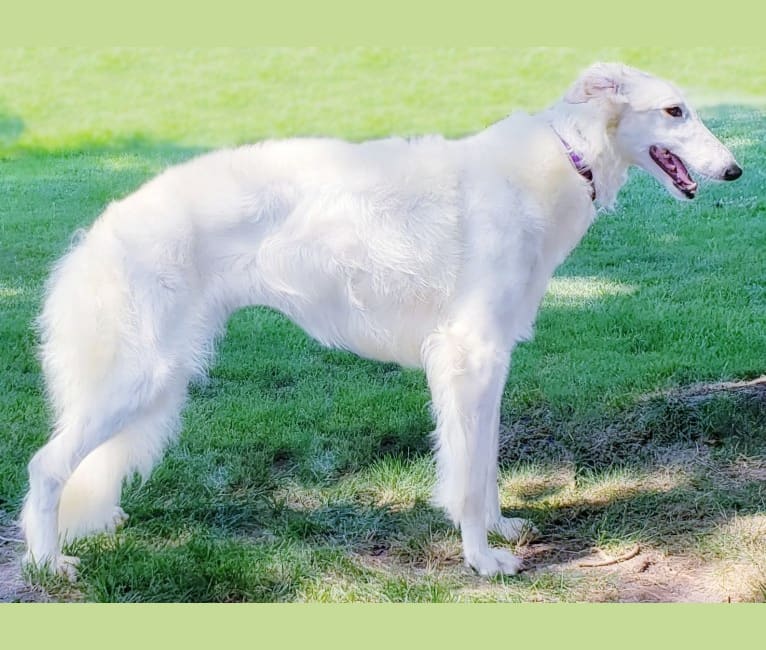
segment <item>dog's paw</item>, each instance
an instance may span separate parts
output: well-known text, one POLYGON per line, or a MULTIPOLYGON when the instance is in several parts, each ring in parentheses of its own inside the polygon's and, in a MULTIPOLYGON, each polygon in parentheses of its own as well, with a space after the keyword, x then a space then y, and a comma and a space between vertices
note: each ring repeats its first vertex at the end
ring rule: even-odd
POLYGON ((119 506, 115 506, 112 516, 111 522, 111 526, 108 530, 114 531, 125 523, 129 519, 129 515, 119 506))
POLYGON ((55 566, 53 568, 55 573, 67 579, 71 582, 77 581, 77 568, 80 562, 80 558, 73 556, 59 555, 55 562, 55 566))
POLYGON ((466 558, 466 564, 474 569, 482 576, 507 575, 516 575, 522 568, 522 560, 505 550, 499 549, 489 548, 486 552, 466 558))
POLYGON ((39 571, 43 574, 48 573, 65 578, 71 582, 77 581, 77 567, 81 561, 78 557, 59 554, 59 555, 38 561, 28 553, 23 558, 22 563, 26 570, 32 571, 32 577, 39 571))
POLYGON ((519 518, 511 518, 501 517, 490 526, 490 531, 499 535, 504 539, 510 542, 517 542, 522 544, 530 542, 539 536, 539 531, 530 520, 519 518))

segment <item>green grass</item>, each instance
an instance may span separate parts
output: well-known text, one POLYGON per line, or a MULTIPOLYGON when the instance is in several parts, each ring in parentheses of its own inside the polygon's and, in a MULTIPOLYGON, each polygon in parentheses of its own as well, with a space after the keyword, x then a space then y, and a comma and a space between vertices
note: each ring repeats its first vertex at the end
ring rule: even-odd
POLYGON ((615 212, 602 215, 551 285, 538 319, 535 339, 516 350, 502 410, 503 507, 537 522, 542 539, 518 548, 531 570, 517 577, 481 580, 461 565, 458 535, 427 502, 434 473, 428 455, 431 423, 423 374, 323 349, 277 313, 247 309, 233 316, 207 381, 193 388, 181 436, 147 484, 126 486, 124 506, 132 518, 114 537, 100 536, 76 543, 71 550, 83 558, 77 584, 42 580, 52 598, 118 601, 484 601, 652 599, 645 584, 666 585, 659 598, 762 598, 766 595, 765 494, 766 411, 759 388, 705 392, 700 384, 757 377, 764 372, 766 305, 766 173, 766 50, 566 49, 367 49, 148 50, 0 50, 0 497, 0 535, 18 512, 26 483, 25 464, 48 435, 32 326, 49 266, 62 253, 75 229, 89 225, 109 201, 127 194, 164 167, 212 148, 272 137, 317 134, 355 139, 434 132, 456 136, 479 129, 516 109, 535 111, 557 99, 582 67, 597 59, 618 59, 672 79, 689 91, 710 127, 732 147, 746 173, 736 184, 705 184, 697 201, 681 206, 645 175, 634 173, 615 212), (638 542, 640 558, 613 568, 582 569, 576 561, 598 549, 613 556, 638 542), (681 593, 659 570, 680 567, 693 579, 681 593))

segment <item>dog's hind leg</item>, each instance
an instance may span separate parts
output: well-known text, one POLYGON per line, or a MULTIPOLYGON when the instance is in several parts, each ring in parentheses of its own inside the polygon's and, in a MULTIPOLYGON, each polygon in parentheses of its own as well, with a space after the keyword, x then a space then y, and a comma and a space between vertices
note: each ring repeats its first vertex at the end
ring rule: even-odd
POLYGON ((498 413, 508 367, 509 351, 501 345, 492 345, 491 339, 469 326, 452 325, 429 336, 424 345, 423 356, 437 422, 435 434, 438 481, 434 497, 435 502, 444 508, 454 523, 460 527, 465 561, 482 575, 515 574, 521 567, 521 560, 505 550, 490 548, 487 539, 488 480, 496 475, 492 465, 496 462, 497 454, 493 449, 497 442, 498 413))
POLYGON ((112 532, 129 517, 120 506, 123 481, 136 473, 146 479, 179 428, 179 417, 186 393, 185 380, 166 390, 141 414, 114 436, 100 445, 82 460, 64 486, 59 507, 58 520, 59 536, 64 543, 95 532, 112 532))
POLYGON ((59 422, 49 442, 38 451, 29 463, 29 490, 21 513, 21 524, 27 543, 26 562, 74 577, 74 559, 61 555, 61 540, 59 535, 58 514, 61 495, 67 480, 85 457, 119 430, 128 414, 117 409, 103 410, 84 414, 79 418, 70 417, 64 422, 59 422))
POLYGON ((61 555, 61 543, 87 532, 109 527, 121 513, 118 508, 122 479, 133 470, 148 474, 174 429, 187 387, 176 374, 174 382, 158 378, 153 371, 129 374, 125 371, 104 377, 101 391, 92 385, 88 391, 80 391, 80 398, 69 402, 60 412, 52 437, 35 455, 29 463, 29 490, 20 516, 27 543, 26 562, 73 576, 72 559, 61 555))

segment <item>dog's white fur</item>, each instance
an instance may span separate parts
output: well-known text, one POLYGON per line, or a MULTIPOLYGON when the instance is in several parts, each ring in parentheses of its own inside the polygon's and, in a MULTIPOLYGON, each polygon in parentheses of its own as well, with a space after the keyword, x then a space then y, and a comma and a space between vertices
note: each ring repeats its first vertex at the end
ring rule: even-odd
POLYGON ((432 395, 438 475, 435 500, 461 529, 465 561, 481 574, 516 573, 522 564, 511 552, 489 547, 486 534, 492 529, 510 540, 520 535, 523 520, 502 518, 496 484, 499 407, 514 344, 531 336, 535 315, 552 273, 581 238, 596 215, 587 181, 575 170, 561 139, 582 155, 592 169, 598 203, 611 206, 631 164, 647 169, 676 196, 682 196, 647 154, 649 145, 662 144, 704 175, 719 179, 736 162, 726 148, 709 133, 672 85, 620 64, 596 64, 584 72, 561 101, 539 115, 514 114, 477 134, 454 141, 435 136, 407 141, 397 138, 353 144, 329 139, 295 139, 215 152, 171 168, 123 200, 112 203, 52 272, 40 320, 43 367, 55 419, 53 435, 29 463, 30 486, 21 517, 30 561, 67 573, 76 559, 61 555, 61 543, 92 531, 111 530, 126 516, 119 506, 122 480, 136 471, 146 478, 175 434, 190 378, 203 372, 211 356, 213 341, 232 312, 246 305, 265 305, 283 312, 323 344, 353 351, 362 356, 425 369, 432 395), (670 116, 663 109, 677 105, 685 108, 681 119, 670 116))

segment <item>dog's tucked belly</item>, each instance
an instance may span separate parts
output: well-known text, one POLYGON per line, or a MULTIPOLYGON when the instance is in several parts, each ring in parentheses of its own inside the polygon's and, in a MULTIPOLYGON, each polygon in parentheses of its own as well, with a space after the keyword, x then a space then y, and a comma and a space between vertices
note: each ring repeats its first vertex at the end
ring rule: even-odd
POLYGON ((344 268, 330 268, 325 264, 316 264, 308 273, 305 267, 293 276, 281 274, 278 286, 269 286, 267 273, 262 275, 258 295, 253 296, 252 303, 265 305, 281 311, 318 341, 327 346, 349 350, 363 357, 381 361, 394 362, 410 367, 419 367, 421 363, 421 346, 424 338, 437 326, 441 307, 446 295, 436 289, 420 287, 417 291, 412 287, 413 279, 399 277, 390 269, 385 279, 376 276, 375 272, 344 268), (390 287, 397 287, 399 291, 392 291, 390 287))

